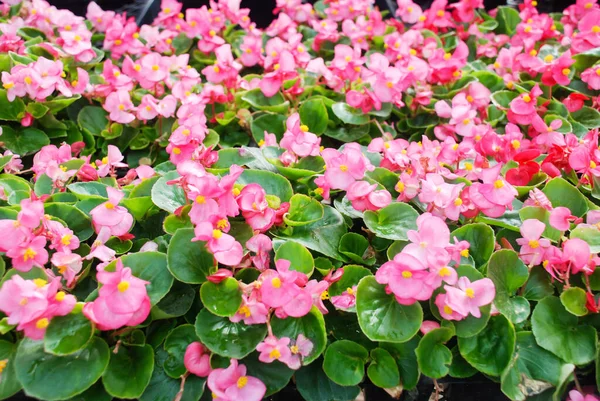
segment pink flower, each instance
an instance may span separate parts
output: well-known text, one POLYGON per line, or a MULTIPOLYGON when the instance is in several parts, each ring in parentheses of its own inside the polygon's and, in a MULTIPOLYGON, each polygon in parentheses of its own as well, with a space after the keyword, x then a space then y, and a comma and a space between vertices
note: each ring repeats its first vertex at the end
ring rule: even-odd
POLYGON ((589 88, 595 90, 600 89, 600 67, 592 67, 587 69, 581 73, 581 80, 587 83, 589 88))
POLYGON ((561 231, 566 231, 570 229, 570 222, 581 222, 581 220, 571 214, 571 212, 568 208, 564 207, 557 207, 552 210, 550 214, 549 221, 550 225, 554 228, 561 231))
POLYGON ((356 181, 347 188, 347 197, 351 202, 353 207, 358 211, 371 210, 375 211, 387 206, 391 203, 392 198, 390 193, 386 189, 376 190, 378 184, 370 184, 365 181, 356 181))
POLYGON ((426 320, 422 322, 420 330, 423 335, 424 335, 431 331, 435 329, 440 328, 440 324, 438 322, 429 320, 426 320))
POLYGON ((259 84, 259 86, 263 94, 267 97, 272 97, 279 91, 285 80, 289 80, 297 75, 297 66, 293 55, 289 51, 285 51, 280 55, 279 62, 273 66, 273 70, 265 74, 259 84))
MULTIPOLYGON (((572 238, 563 243, 563 253, 562 262, 568 262, 572 273, 576 274, 582 270, 584 270, 590 261, 590 256, 591 252, 589 244, 583 240, 578 238, 572 238)), ((593 270, 585 273, 592 274, 593 270)))
POLYGON ((434 289, 426 284, 426 280, 428 273, 425 266, 412 256, 404 253, 400 253, 395 255, 394 259, 383 264, 377 271, 375 276, 378 283, 382 284, 386 284, 389 289, 395 296, 398 302, 404 305, 409 305, 421 300, 426 300, 430 298, 434 289))
POLYGON ((92 244, 90 253, 85 257, 86 260, 90 260, 95 257, 103 262, 107 262, 111 260, 115 257, 116 253, 114 250, 104 245, 109 239, 111 236, 111 231, 109 227, 101 227, 96 239, 92 244))
POLYGON ((341 295, 331 297, 331 303, 338 309, 346 310, 354 307, 356 303, 356 292, 357 286, 347 288, 341 295))
POLYGON ((261 401, 266 392, 266 387, 263 382, 254 377, 246 375, 246 369, 245 365, 239 365, 237 360, 231 359, 229 368, 223 369, 221 368, 212 370, 208 377, 207 384, 212 393, 213 400, 218 401, 261 401))
POLYGON ((488 278, 486 278, 472 282, 466 277, 460 277, 456 287, 445 285, 446 295, 446 302, 452 309, 465 316, 471 314, 478 319, 481 316, 480 307, 490 304, 493 300, 495 296, 495 288, 493 282, 488 278))
POLYGON ((67 286, 71 287, 75 281, 76 275, 81 271, 82 267, 82 259, 80 255, 68 252, 55 252, 51 259, 51 263, 56 266, 60 274, 65 278, 67 282, 67 286))
POLYGON ((283 138, 280 142, 280 146, 285 149, 300 157, 313 156, 318 156, 321 140, 321 139, 309 131, 309 127, 300 124, 300 117, 298 113, 294 113, 288 118, 286 123, 287 129, 284 134, 283 138))
POLYGON ((510 102, 510 108, 507 113, 508 120, 515 124, 530 125, 534 117, 537 113, 537 97, 543 94, 538 84, 536 84, 530 93, 521 94, 510 102))
POLYGON ((107 156, 101 160, 97 160, 96 163, 98 167, 98 176, 103 177, 109 174, 113 174, 116 168, 127 167, 127 164, 122 162, 124 159, 124 157, 117 146, 112 145, 108 145, 108 149, 107 156))
POLYGON ((269 307, 278 309, 280 319, 288 316, 297 317, 301 317, 307 314, 310 310, 313 304, 313 300, 310 294, 301 287, 306 284, 307 278, 305 274, 289 270, 290 262, 283 259, 276 261, 276 271, 272 270, 266 270, 260 275, 259 280, 262 284, 260 288, 260 293, 262 302, 269 307))
POLYGON ((332 148, 327 148, 322 151, 322 156, 326 163, 325 180, 332 189, 339 189, 346 190, 354 182, 363 178, 366 171, 371 171, 375 168, 362 153, 360 145, 354 143, 350 143, 345 145, 342 152, 332 148))
POLYGON ((398 9, 396 11, 396 16, 399 16, 403 22, 410 24, 416 23, 423 14, 423 12, 420 6, 411 0, 397 0, 398 5, 398 9))
POLYGON ((246 242, 246 246, 248 250, 256 254, 256 255, 251 257, 251 260, 254 266, 259 270, 263 271, 269 268, 270 257, 269 253, 272 249, 272 243, 271 239, 267 236, 263 234, 256 234, 246 242))
POLYGON ((262 324, 267 323, 269 311, 268 307, 256 299, 257 295, 257 291, 256 290, 247 298, 244 294, 242 297, 243 300, 242 305, 238 310, 234 316, 230 317, 230 321, 235 323, 243 320, 245 325, 258 324, 262 324))
POLYGON ((216 228, 209 222, 202 222, 204 223, 197 224, 194 231, 195 235, 193 241, 206 241, 208 249, 211 251, 218 262, 228 266, 236 266, 241 262, 243 255, 243 250, 241 244, 235 240, 235 238, 228 234, 216 228))
POLYGON ((207 377, 210 373, 212 369, 210 365, 210 353, 202 343, 196 341, 187 346, 184 356, 184 365, 189 372, 200 377, 207 377))
POLYGON ((438 294, 435 299, 435 303, 443 319, 450 320, 459 321, 465 318, 468 315, 460 313, 452 308, 447 302, 448 302, 447 294, 438 294))
POLYGON ((102 330, 110 330, 125 326, 135 326, 143 322, 147 317, 150 311, 150 300, 147 294, 146 287, 149 283, 132 275, 130 268, 124 267, 120 258, 116 263, 115 272, 108 272, 100 269, 97 274, 97 280, 102 285, 98 292, 98 298, 84 306, 83 313, 102 330))
POLYGON ((583 394, 576 390, 572 390, 568 393, 568 397, 567 401, 596 401, 600 400, 600 398, 592 394, 583 394))
POLYGON ((238 63, 234 61, 231 51, 231 45, 225 44, 216 49, 215 53, 216 57, 216 62, 214 65, 205 67, 202 72, 206 77, 207 81, 216 84, 224 82, 226 86, 237 80, 238 72, 242 66, 238 63))
POLYGON ((111 187, 107 187, 108 201, 101 204, 94 208, 90 213, 95 231, 99 233, 104 226, 110 230, 110 235, 119 237, 125 235, 129 230, 133 223, 133 217, 126 208, 118 205, 120 201, 125 195, 123 192, 111 187))
POLYGON ((262 57, 261 47, 262 45, 262 39, 260 36, 250 35, 245 35, 243 42, 240 46, 242 53, 240 60, 243 65, 247 67, 253 66, 257 64, 261 61, 262 57))
POLYGON ((549 239, 540 238, 545 228, 545 224, 535 219, 526 219, 523 223, 520 229, 521 234, 523 237, 516 240, 519 245, 521 245, 520 256, 526 264, 537 265, 541 263, 544 258, 545 250, 551 246, 549 239))
POLYGON ((286 362, 289 368, 296 370, 300 368, 302 363, 302 360, 308 356, 312 352, 313 348, 313 343, 307 338, 303 334, 299 334, 295 342, 290 346, 291 356, 286 362))
POLYGON ((29 239, 15 247, 10 249, 5 254, 12 259, 12 266, 19 271, 26 272, 30 270, 35 266, 43 268, 48 261, 48 253, 45 248, 46 240, 43 236, 31 236, 29 239))
POLYGON ((109 116, 110 120, 122 124, 127 124, 131 122, 135 119, 135 115, 130 111, 135 111, 135 108, 130 98, 129 93, 123 90, 119 90, 108 95, 103 105, 103 108, 110 113, 109 116))
POLYGON ((265 191, 259 184, 249 184, 244 187, 237 198, 237 202, 244 218, 245 218, 247 223, 255 230, 262 231, 266 231, 273 225, 275 218, 275 212, 268 204, 265 191))
POLYGON ((255 349, 260 353, 259 358, 260 361, 266 363, 271 363, 275 360, 285 363, 291 358, 291 352, 288 346, 291 338, 285 337, 278 339, 272 335, 268 335, 255 349))

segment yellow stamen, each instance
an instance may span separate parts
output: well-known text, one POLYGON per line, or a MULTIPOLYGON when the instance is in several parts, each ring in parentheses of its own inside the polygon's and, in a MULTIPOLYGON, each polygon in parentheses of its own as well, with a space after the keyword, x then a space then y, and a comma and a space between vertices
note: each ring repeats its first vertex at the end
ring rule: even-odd
POLYGON ((4 83, 3 86, 6 89, 10 89, 16 85, 12 82, 6 82, 8 83, 4 83))
POLYGON ((278 277, 276 277, 271 280, 271 281, 272 286, 277 289, 281 287, 282 283, 280 278, 278 277))
POLYGON ((521 145, 520 141, 515 139, 511 141, 511 145, 515 150, 520 148, 521 146, 521 145))
POLYGON ((247 318, 251 316, 251 312, 248 306, 246 305, 245 305, 241 307, 240 308, 238 311, 239 314, 243 315, 247 318))
POLYGON ((240 389, 244 388, 247 384, 248 382, 248 378, 245 376, 241 376, 237 381, 237 387, 240 389))
POLYGON ((446 277, 451 275, 451 272, 449 268, 447 267, 442 267, 444 268, 440 269, 438 273, 440 277, 446 277))
POLYGON ((345 172, 349 171, 348 170, 348 166, 344 165, 340 165, 339 167, 340 171, 345 172))
POLYGON ((212 235, 213 238, 215 239, 219 239, 221 238, 223 234, 221 230, 215 229, 214 228, 212 235))
POLYGON ((449 60, 450 59, 452 55, 449 53, 445 53, 443 58, 446 60, 449 60))
POLYGON ((228 224, 228 220, 224 218, 225 219, 222 219, 218 220, 216 225, 218 229, 222 230, 223 229, 227 228, 228 224))
POLYGON ((454 311, 453 310, 452 308, 447 305, 446 304, 443 308, 445 314, 450 315, 452 315, 454 311))
POLYGON ((174 147, 172 150, 173 154, 178 155, 181 153, 181 149, 177 147, 174 147))
POLYGON ((301 124, 300 129, 303 132, 307 132, 309 131, 309 127, 306 125, 302 125, 301 124))
POLYGON ((503 188, 504 186, 504 182, 501 180, 496 180, 494 183, 494 187, 497 189, 503 188))
POLYGON ((346 292, 350 295, 354 295, 355 291, 354 292, 353 288, 349 287, 346 290, 346 292))
POLYGON ((470 298, 474 298, 475 294, 474 290, 472 288, 469 288, 465 289, 465 291, 466 295, 470 298))
POLYGON ((594 25, 592 28, 592 32, 595 33, 599 33, 600 31, 600 26, 594 25))
POLYGON ((530 95, 529 94, 525 94, 523 97, 523 101, 527 103, 531 102, 531 100, 532 100, 530 95))
POLYGON ((472 171, 474 166, 473 165, 472 163, 468 162, 466 162, 464 166, 466 171, 472 171))
POLYGON ((461 256, 466 258, 469 257, 469 250, 467 249, 463 249, 465 250, 460 251, 460 254, 461 256))
POLYGON ((128 290, 130 286, 130 284, 128 281, 124 280, 120 282, 119 283, 117 286, 118 291, 120 292, 124 292, 128 290))
POLYGON ((36 328, 41 330, 47 328, 49 324, 49 320, 46 318, 40 318, 36 323, 36 328))
POLYGON ((460 198, 458 198, 454 200, 454 205, 457 206, 461 206, 463 203, 462 199, 460 198))
POLYGON ((122 44, 122 40, 120 39, 116 39, 114 42, 114 43, 116 46, 120 46, 122 44))
POLYGON ((157 65, 153 65, 152 68, 153 71, 157 71, 161 68, 157 65))
POLYGON ((105 208, 111 210, 115 208, 115 205, 114 204, 110 202, 106 202, 105 204, 105 208))
POLYGON ((554 60, 554 56, 550 54, 549 54, 545 56, 544 61, 547 63, 549 63, 553 61, 554 60))
MULTIPOLYGON (((34 259, 37 254, 38 253, 31 248, 27 248, 24 253, 23 255, 23 259, 26 263, 29 259, 30 260, 34 259)), ((41 286, 45 285, 45 281, 44 279, 44 284, 41 286)))
POLYGON ((274 349, 269 353, 269 357, 275 359, 279 359, 281 356, 281 354, 279 350, 278 349, 274 349))
POLYGON ((566 76, 568 76, 571 72, 572 71, 568 68, 566 68, 562 70, 562 74, 566 76))
POLYGON ((299 352, 299 347, 296 345, 294 345, 290 347, 290 352, 291 350, 292 354, 298 354, 299 352))
POLYGON ((539 247, 540 246, 539 241, 535 240, 530 240, 528 244, 532 249, 535 249, 539 247))
POLYGON ((439 17, 443 17, 445 13, 444 10, 438 10, 436 14, 439 17))
POLYGON ((406 279, 408 279, 412 277, 413 276, 412 272, 408 271, 403 271, 402 273, 402 277, 406 279))
POLYGON ((65 246, 67 246, 71 244, 71 240, 73 236, 70 234, 65 234, 67 235, 63 235, 61 239, 61 243, 65 246))
POLYGON ((32 84, 32 80, 31 77, 27 76, 24 78, 24 82, 28 85, 31 85, 32 84))
POLYGON ((204 196, 200 195, 198 195, 195 199, 196 203, 201 204, 207 203, 206 202, 206 198, 204 196))
POLYGON ((61 302, 63 301, 66 295, 65 292, 61 291, 60 291, 56 293, 55 298, 56 301, 61 302))

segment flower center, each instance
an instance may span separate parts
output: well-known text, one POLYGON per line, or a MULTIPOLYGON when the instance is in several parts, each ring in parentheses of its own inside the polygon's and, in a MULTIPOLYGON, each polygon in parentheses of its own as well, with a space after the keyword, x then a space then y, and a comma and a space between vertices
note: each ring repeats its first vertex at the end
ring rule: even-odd
POLYGON ((439 274, 440 277, 446 277, 451 275, 451 272, 448 267, 442 267, 444 268, 440 269, 439 274))
POLYGON ((445 53, 443 58, 446 60, 449 60, 451 58, 451 54, 449 53, 445 53))
POLYGON ((595 25, 595 26, 592 27, 592 32, 595 33, 599 33, 600 31, 600 26, 595 25))
POLYGON ((460 254, 461 256, 466 258, 469 257, 469 250, 467 249, 463 249, 465 250, 460 251, 460 254))
POLYGON ((346 292, 350 295, 354 295, 355 291, 354 292, 353 288, 349 287, 346 290, 346 292))
POLYGON ((516 140, 512 140, 511 143, 512 146, 515 150, 520 148, 521 144, 520 141, 515 139, 516 140))
POLYGON ((531 99, 530 95, 526 94, 523 96, 523 100, 527 103, 531 102, 532 99, 531 99))
POLYGON ((115 208, 115 205, 114 204, 110 202, 106 202, 105 207, 107 209, 111 210, 115 208))
POLYGON ((47 328, 49 324, 49 320, 46 318, 40 318, 36 323, 36 328, 41 330, 47 328))
POLYGON ((339 169, 341 170, 339 171, 346 172, 348 171, 348 166, 344 165, 340 165, 339 169))
POLYGON ((504 182, 501 180, 496 180, 494 183, 494 187, 497 189, 503 188, 504 186, 504 182))
POLYGON ((299 352, 299 347, 296 345, 294 345, 290 347, 290 349, 293 355, 294 354, 298 354, 299 352))
POLYGON ((438 10, 437 13, 436 13, 438 17, 443 17, 444 15, 444 10, 438 10))
POLYGON ((330 296, 328 291, 326 290, 322 292, 320 298, 321 296, 321 300, 326 300, 330 299, 330 296))
POLYGON ((474 298, 475 294, 474 290, 470 287, 465 289, 465 294, 466 292, 467 297, 472 298, 470 299, 474 298))
POLYGON ((540 245, 538 240, 530 240, 528 244, 531 248, 535 249, 539 247, 540 245))
POLYGON ((562 70, 562 74, 566 76, 568 76, 571 72, 572 71, 568 68, 566 68, 562 70))
POLYGON ((124 280, 120 282, 119 283, 117 286, 118 291, 123 293, 124 292, 128 290, 130 286, 130 284, 128 281, 124 280))
POLYGON ((67 246, 71 244, 72 235, 68 234, 65 235, 61 237, 61 243, 65 246, 67 246))
MULTIPOLYGON (((24 253, 23 256, 23 260, 26 261, 34 259, 37 254, 38 253, 31 248, 27 248, 24 253)), ((45 286, 45 283, 44 284, 45 286)))
POLYGON ((269 353, 269 357, 275 359, 279 359, 281 356, 281 354, 279 350, 278 349, 274 349, 269 353))
POLYGON ((63 301, 66 295, 65 292, 61 291, 60 291, 56 293, 55 298, 56 301, 61 302, 63 301))
POLYGON ((301 131, 304 132, 308 132, 309 130, 308 126, 306 125, 301 125, 300 128, 301 131))
POLYGON ((251 316, 251 312, 248 306, 244 305, 238 311, 239 314, 243 315, 247 318, 251 316))
POLYGON ((213 238, 216 239, 220 239, 222 236, 222 231, 218 229, 214 229, 212 235, 213 238))
POLYGON ((228 220, 226 219, 220 219, 219 221, 218 219, 217 225, 216 223, 217 228, 221 230, 226 228, 228 224, 228 220))
POLYGON ((403 271, 402 274, 403 278, 408 279, 412 277, 413 276, 412 272, 408 271, 403 271))
POLYGON ((461 198, 457 198, 456 200, 455 198, 454 205, 456 206, 460 206, 464 203, 463 202, 461 198))
POLYGON ((276 277, 271 280, 271 281, 272 286, 277 289, 280 288, 282 283, 280 278, 278 277, 276 277))
POLYGON ((241 376, 237 381, 237 387, 240 389, 244 388, 248 383, 248 377, 246 376, 241 376))
POLYGON ((197 202, 195 203, 201 204, 205 204, 206 202, 206 200, 204 196, 200 195, 198 195, 195 200, 197 202))
POLYGON ((444 309, 444 313, 448 315, 452 315, 454 311, 453 310, 452 308, 447 305, 446 305, 442 308, 444 309))

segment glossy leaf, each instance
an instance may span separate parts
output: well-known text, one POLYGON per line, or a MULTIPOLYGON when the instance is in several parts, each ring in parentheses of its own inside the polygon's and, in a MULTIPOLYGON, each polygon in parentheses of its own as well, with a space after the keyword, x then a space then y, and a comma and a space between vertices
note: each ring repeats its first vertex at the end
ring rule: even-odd
POLYGON ((217 268, 216 262, 213 255, 207 249, 205 243, 200 241, 191 242, 195 235, 193 228, 184 228, 176 231, 169 244, 167 252, 168 268, 170 272, 176 279, 185 283, 194 284, 200 284, 206 281, 206 277, 216 272, 217 268))
POLYGON ((76 314, 69 314, 65 316, 59 316, 52 318, 44 336, 44 348, 46 352, 56 355, 66 355, 71 354, 85 347, 91 339, 93 335, 93 325, 82 313, 76 314))
POLYGON ((430 331, 424 335, 415 351, 421 372, 425 375, 431 378, 438 379, 446 376, 449 372, 449 367, 452 361, 452 353, 444 344, 448 342, 453 336, 453 330, 446 327, 441 327, 430 331))
POLYGON ((333 342, 326 350, 323 365, 323 370, 332 381, 343 386, 352 386, 360 383, 364 377, 365 365, 369 356, 368 351, 359 344, 346 340, 333 342))
POLYGON ((280 246, 275 253, 275 260, 284 259, 290 261, 290 270, 298 271, 303 273, 310 277, 314 269, 314 260, 311 254, 304 245, 293 241, 286 241, 280 246))
POLYGON ((416 221, 418 214, 411 206, 405 203, 393 203, 388 206, 383 208, 376 212, 368 211, 364 211, 364 220, 367 227, 379 237, 394 240, 408 240, 407 231, 417 229, 416 221))
POLYGON ((288 317, 284 319, 280 319, 276 317, 272 318, 271 323, 274 335, 279 338, 284 337, 288 337, 295 341, 301 333, 313 343, 313 348, 310 354, 303 359, 303 365, 311 363, 323 353, 327 344, 327 336, 323 314, 314 306, 307 315, 299 318, 288 317))
POLYGON ((200 290, 200 294, 203 305, 214 315, 227 317, 235 315, 237 311, 240 307, 242 302, 242 292, 236 279, 229 277, 217 284, 209 281, 203 283, 200 290))
POLYGON ((118 347, 118 352, 111 352, 108 366, 102 377, 103 386, 109 394, 115 397, 129 399, 136 399, 140 397, 149 383, 154 369, 154 349, 149 345, 127 347, 122 345, 118 347))

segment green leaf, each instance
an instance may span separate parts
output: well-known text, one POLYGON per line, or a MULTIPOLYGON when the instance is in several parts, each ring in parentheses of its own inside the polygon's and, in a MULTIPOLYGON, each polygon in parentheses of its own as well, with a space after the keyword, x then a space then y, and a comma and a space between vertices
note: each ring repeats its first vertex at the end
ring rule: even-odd
POLYGON ((346 124, 357 125, 361 125, 369 123, 369 116, 365 114, 359 109, 354 108, 350 106, 344 102, 339 102, 332 105, 332 111, 340 120, 346 124))
POLYGON ((574 371, 574 365, 565 363, 553 354, 540 347, 536 342, 532 333, 527 331, 517 333, 515 352, 511 361, 501 377, 501 386, 502 392, 512 400, 523 401, 529 397, 540 393, 547 389, 560 384, 560 380, 565 371, 570 372, 574 371))
POLYGON ((571 210, 572 214, 581 218, 589 209, 585 198, 579 190, 562 178, 558 177, 549 181, 544 188, 543 191, 551 202, 553 207, 564 206, 571 210))
POLYGON ((95 383, 104 372, 108 364, 110 352, 107 345, 102 339, 95 337, 86 347, 72 354, 65 356, 56 356, 43 352, 43 342, 24 338, 19 344, 15 361, 16 376, 21 383, 27 395, 33 397, 50 401, 67 399, 84 391, 95 383))
POLYGON ((449 370, 449 375, 454 378, 468 378, 474 376, 478 371, 473 367, 461 356, 457 346, 455 346, 451 349, 452 355, 452 363, 449 370))
POLYGON ((175 379, 180 378, 187 370, 184 363, 184 356, 188 345, 198 340, 194 327, 190 324, 184 324, 175 328, 169 332, 165 339, 164 348, 168 355, 163 364, 163 367, 167 375, 175 379))
POLYGON ((398 367, 393 357, 389 352, 382 348, 376 348, 370 351, 371 362, 367 369, 367 374, 370 380, 377 386, 383 388, 391 388, 396 386, 399 384, 400 378, 398 367))
POLYGON ((169 185, 166 183, 179 177, 178 171, 172 171, 167 173, 156 182, 152 188, 151 195, 153 203, 161 209, 168 211, 170 213, 174 213, 179 208, 187 203, 185 192, 179 185, 169 185))
POLYGON ((329 128, 325 131, 324 135, 329 137, 340 141, 345 143, 354 142, 361 138, 365 137, 369 132, 370 124, 364 124, 361 125, 338 126, 334 128, 329 128))
POLYGON ((514 296, 515 292, 517 291, 527 282, 529 275, 528 269, 521 260, 516 252, 512 250, 501 250, 494 253, 490 259, 487 270, 487 275, 494 283, 496 290, 496 296, 494 300, 495 307, 515 324, 525 321, 529 315, 530 311, 529 303, 523 296, 514 296))
POLYGON ((56 355, 66 355, 71 354, 85 347, 89 342, 93 335, 93 328, 92 323, 81 313, 76 314, 69 314, 65 316, 57 316, 52 318, 44 336, 44 348, 46 352, 56 355))
POLYGON ((30 114, 36 119, 40 119, 48 112, 49 108, 44 105, 40 103, 28 103, 26 107, 26 111, 30 114))
POLYGON ((209 281, 202 284, 200 291, 200 294, 203 305, 212 313, 218 316, 222 316, 227 317, 235 315, 237 311, 240 307, 242 302, 242 292, 236 279, 229 277, 217 284, 209 281))
POLYGON ((20 391, 22 387, 20 382, 17 380, 15 366, 15 358, 17 349, 17 345, 0 339, 0 360, 5 360, 6 364, 0 377, 0 400, 8 399, 15 394, 20 391))
POLYGON ((236 323, 231 322, 229 318, 216 316, 212 314, 206 309, 202 309, 196 319, 195 327, 197 335, 205 346, 214 353, 224 357, 231 358, 240 359, 250 354, 265 337, 267 333, 267 326, 262 324, 247 325, 242 322, 236 323))
POLYGON ((48 145, 50 141, 47 135, 41 130, 29 127, 16 131, 10 127, 4 125, 2 133, 2 140, 4 144, 4 147, 10 150, 15 154, 23 156, 37 152, 44 146, 48 145))
POLYGON ((339 252, 347 257, 354 262, 362 264, 371 265, 375 264, 375 254, 372 250, 369 254, 369 243, 367 239, 361 235, 356 233, 347 233, 341 239, 339 247, 339 252))
POLYGON ((510 107, 510 102, 518 96, 519 93, 505 90, 501 90, 493 93, 490 98, 492 102, 497 108, 501 109, 506 109, 510 107))
POLYGON ((489 322, 485 329, 476 335, 468 338, 458 337, 458 344, 460 353, 467 362, 481 372, 493 376, 500 376, 503 371, 510 361, 515 347, 515 330, 512 324, 507 318, 502 315, 498 315, 490 318, 489 322))
POLYGON ((189 311, 194 301, 197 292, 189 285, 176 280, 175 281, 169 291, 151 310, 151 315, 153 320, 167 319, 182 316, 189 311))
POLYGON ((378 284, 372 275, 361 279, 357 291, 356 308, 360 326, 366 336, 373 341, 398 342, 406 342, 417 333, 423 320, 423 312, 418 302, 411 305, 400 305, 396 300, 393 294, 387 294, 384 285, 378 284))
POLYGON ((554 286, 553 288, 551 277, 545 269, 540 266, 536 266, 531 269, 527 283, 526 283, 523 295, 527 300, 538 301, 549 295, 553 295, 554 291, 554 286))
POLYGON ((600 231, 598 227, 594 225, 584 225, 582 224, 575 227, 570 233, 570 238, 578 238, 583 240, 588 243, 590 247, 591 253, 596 253, 600 252, 600 231))
MULTIPOLYGON (((149 251, 148 252, 134 253, 123 256, 120 258, 124 266, 131 268, 132 274, 136 277, 149 282, 146 287, 147 293, 153 306, 157 304, 169 291, 173 283, 173 278, 167 269, 167 257, 164 253, 149 251)), ((104 268, 111 272, 117 262, 113 262, 104 268)))
POLYGON ((452 329, 445 327, 441 327, 430 331, 424 335, 415 351, 420 369, 423 374, 434 379, 438 379, 446 376, 449 372, 449 368, 452 361, 452 352, 444 345, 452 338, 454 334, 452 329))
POLYGON ((275 260, 284 259, 290 261, 290 270, 298 271, 304 273, 309 277, 312 275, 314 268, 314 260, 310 252, 302 244, 292 241, 286 241, 279 247, 275 253, 275 260))
POLYGON ((284 364, 276 360, 270 363, 264 363, 258 360, 258 352, 254 352, 239 362, 246 366, 248 375, 259 379, 266 385, 267 389, 266 396, 276 393, 285 388, 296 371, 289 368, 284 364))
POLYGON ((45 102, 44 101, 44 105, 49 108, 49 111, 54 114, 66 108, 72 104, 76 101, 82 97, 78 94, 75 94, 69 97, 59 96, 45 102))
POLYGON ((380 238, 396 240, 408 240, 407 231, 417 229, 416 221, 418 214, 411 206, 405 203, 393 203, 376 212, 372 211, 364 211, 364 221, 367 227, 380 238))
POLYGON ((106 191, 107 185, 99 182, 79 182, 68 185, 67 187, 70 191, 76 195, 78 199, 82 200, 93 199, 105 200, 108 196, 106 191))
POLYGON ((91 220, 85 213, 73 206, 63 203, 44 203, 44 210, 46 214, 57 217, 61 220, 64 221, 79 239, 80 241, 84 241, 90 238, 94 234, 94 230, 92 226, 91 220))
POLYGON ((276 162, 275 166, 282 175, 290 180, 296 181, 304 178, 311 177, 319 173, 324 171, 325 163, 321 156, 307 156, 298 161, 298 163, 293 164, 288 167, 285 167, 276 162))
POLYGON ((306 401, 354 401, 360 392, 359 386, 341 386, 332 381, 324 372, 322 368, 322 364, 319 359, 318 361, 302 368, 296 372, 295 376, 297 389, 306 401))
POLYGON ((275 316, 271 318, 271 324, 274 335, 279 338, 284 337, 288 337, 295 341, 298 337, 301 333, 313 343, 313 348, 310 354, 303 359, 303 364, 306 365, 312 362, 322 354, 327 344, 327 335, 325 327, 325 322, 322 314, 314 305, 308 314, 299 318, 288 317, 284 319, 280 319, 275 316))
POLYGON ((266 131, 269 133, 274 134, 279 142, 281 140, 285 131, 285 124, 287 117, 283 115, 279 114, 264 114, 252 120, 251 127, 253 137, 257 143, 264 139, 264 132, 266 131))
POLYGON ((561 293, 560 298, 561 302, 567 311, 571 313, 576 316, 583 316, 589 313, 586 307, 586 292, 582 288, 576 287, 572 287, 567 289, 566 289, 561 293))
POLYGON ((290 200, 290 207, 288 213, 284 215, 284 220, 287 225, 296 227, 297 226, 302 226, 313 223, 323 218, 324 213, 324 209, 322 204, 314 199, 302 194, 294 194, 290 200))
POLYGON ((77 123, 82 130, 94 136, 101 136, 102 131, 107 129, 109 122, 107 118, 108 114, 102 107, 94 106, 84 106, 77 115, 77 123))
POLYGON ((587 128, 592 129, 600 127, 600 112, 592 108, 587 106, 583 106, 582 108, 576 111, 571 113, 571 118, 575 121, 581 124, 587 128))
POLYGON ((167 252, 168 265, 167 266, 170 272, 177 280, 190 284, 200 284, 206 281, 206 277, 216 272, 217 268, 216 262, 213 255, 208 251, 204 242, 199 241, 191 242, 195 235, 193 228, 184 228, 176 231, 169 244, 167 252))
POLYGON ((401 383, 404 389, 409 390, 414 389, 419 381, 420 372, 415 351, 420 342, 420 337, 416 335, 411 339, 404 343, 389 343, 381 342, 380 347, 387 350, 395 359, 399 369, 401 383))
POLYGON ((120 345, 117 353, 111 352, 108 366, 102 377, 102 382, 106 390, 111 396, 126 399, 136 399, 140 397, 149 383, 154 369, 154 349, 149 345, 125 347, 124 345, 120 345))
POLYGON ((310 249, 321 253, 327 256, 344 262, 346 258, 338 252, 338 246, 342 236, 346 233, 347 229, 342 215, 335 209, 329 206, 324 206, 324 217, 313 223, 298 227, 293 227, 291 233, 287 231, 277 231, 274 236, 284 239, 290 239, 303 245, 310 249))
POLYGON ((494 249, 495 243, 495 237, 492 228, 485 224, 479 223, 472 224, 467 224, 453 231, 450 236, 452 242, 456 237, 459 241, 464 240, 470 243, 469 254, 474 259, 476 268, 479 268, 488 262, 494 249))
POLYGON ((329 120, 328 117, 327 108, 323 100, 319 98, 311 98, 302 103, 299 109, 300 121, 309 128, 309 132, 319 135, 323 133, 327 128, 329 120))
POLYGON ((237 182, 244 185, 255 183, 259 184, 265 191, 269 195, 275 195, 283 202, 289 202, 294 193, 290 182, 284 177, 269 171, 255 170, 244 170, 237 182))
POLYGON ((343 386, 350 386, 359 384, 362 380, 364 376, 365 365, 369 357, 369 354, 366 348, 359 344, 348 340, 341 340, 333 343, 326 349, 323 364, 323 370, 332 381, 343 386))
POLYGON ((539 302, 533 312, 531 321, 533 333, 538 344, 543 348, 551 352, 565 361, 577 365, 582 365, 593 361, 596 355, 597 339, 597 332, 593 327, 585 325, 578 325, 578 318, 567 311, 557 297, 546 297, 539 302))
POLYGON ((498 25, 495 31, 498 34, 505 34, 511 36, 515 34, 517 26, 521 21, 518 11, 510 7, 502 6, 497 8, 496 18, 498 25))
POLYGON ((7 98, 7 91, 3 89, 0 89, 0 120, 19 121, 23 117, 25 110, 25 103, 19 98, 15 98, 11 103, 7 98))
POLYGON ((258 110, 269 111, 271 112, 285 114, 289 108, 289 104, 280 92, 271 97, 266 97, 262 92, 260 88, 256 88, 244 93, 241 97, 241 99, 250 104, 254 108, 258 110))

